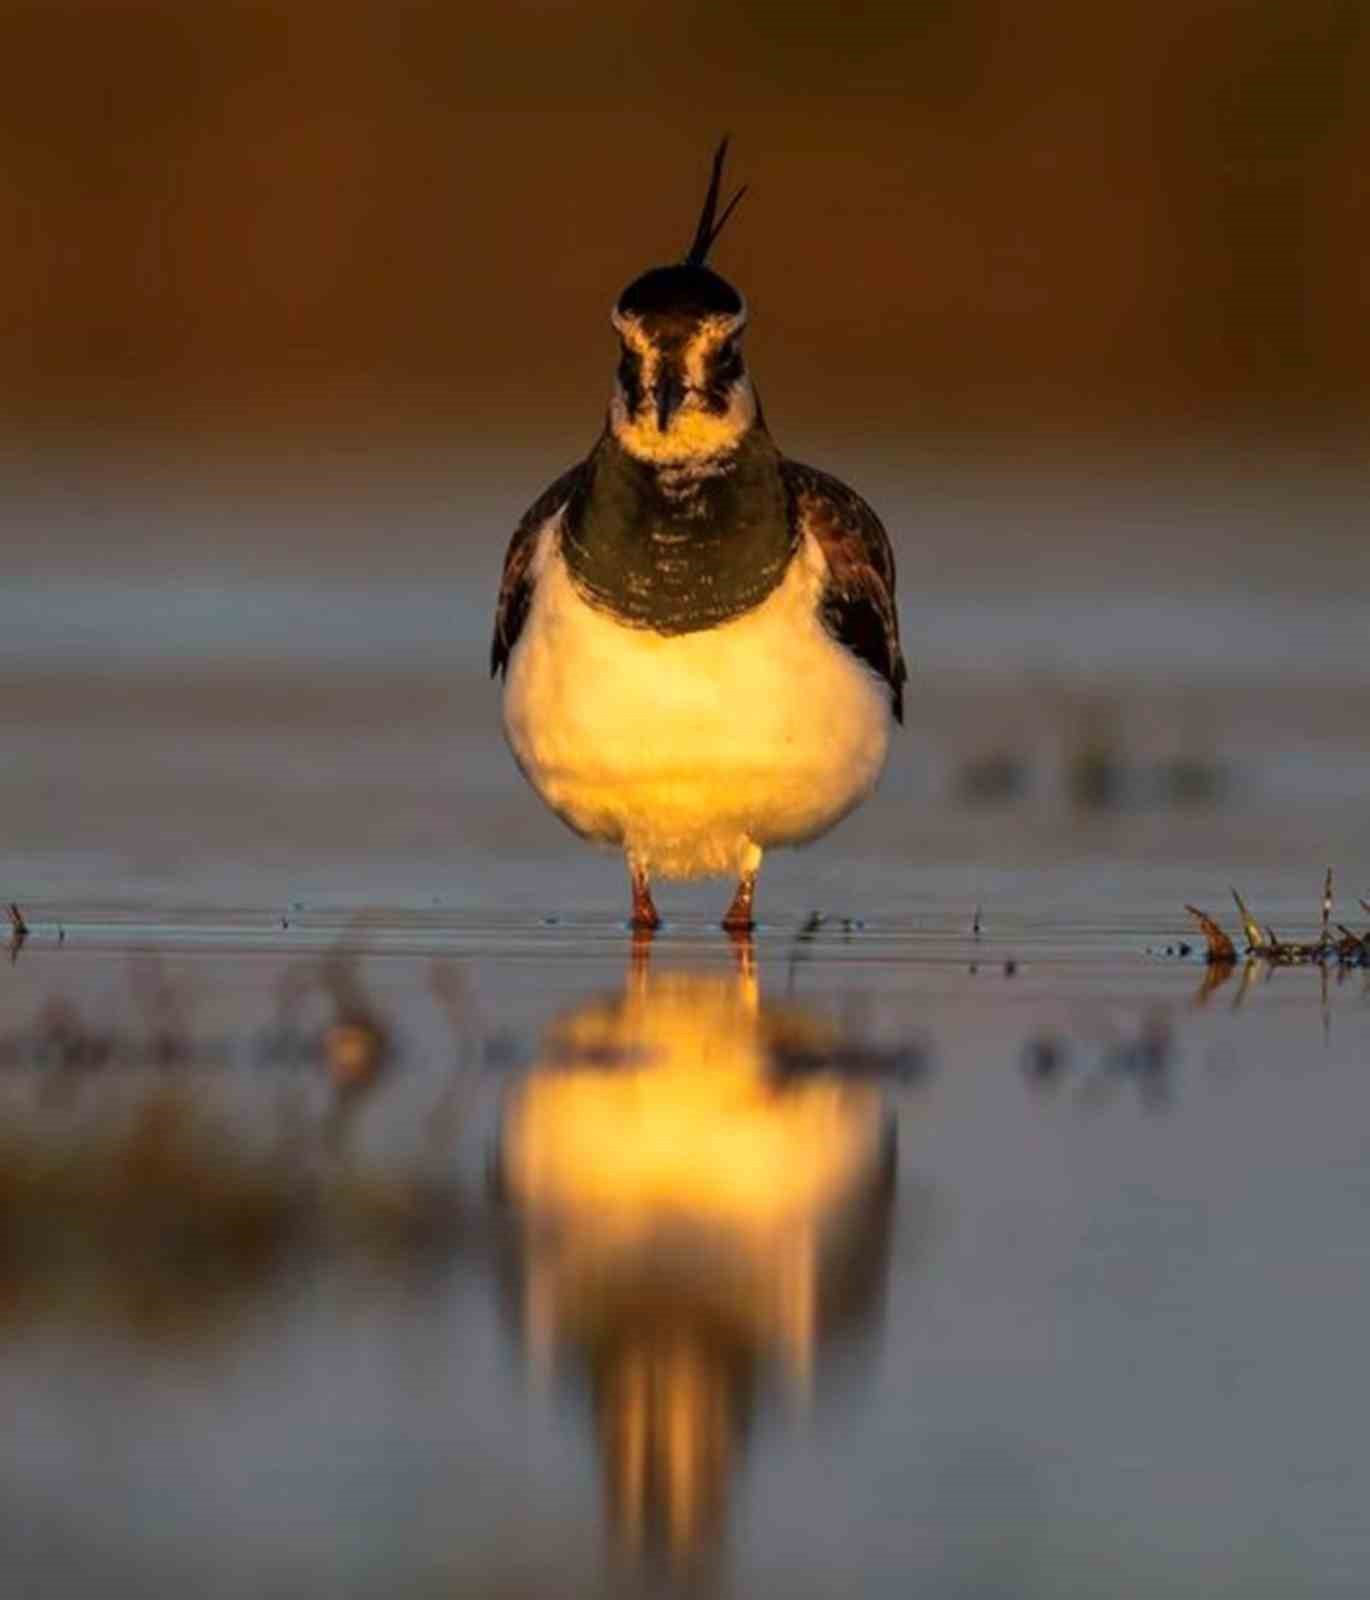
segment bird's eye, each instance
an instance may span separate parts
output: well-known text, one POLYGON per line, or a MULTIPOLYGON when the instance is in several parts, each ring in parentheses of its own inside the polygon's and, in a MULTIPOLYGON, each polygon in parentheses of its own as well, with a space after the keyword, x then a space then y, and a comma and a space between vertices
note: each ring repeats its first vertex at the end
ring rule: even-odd
POLYGON ((712 363, 714 382, 720 385, 729 385, 741 374, 742 362, 739 340, 734 336, 725 341, 715 353, 712 363))

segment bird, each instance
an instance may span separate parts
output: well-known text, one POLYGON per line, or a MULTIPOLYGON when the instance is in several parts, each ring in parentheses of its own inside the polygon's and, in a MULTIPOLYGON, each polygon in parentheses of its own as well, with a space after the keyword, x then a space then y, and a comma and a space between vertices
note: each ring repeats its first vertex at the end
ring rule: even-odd
POLYGON ((737 885, 721 925, 735 935, 753 929, 756 879, 766 850, 806 843, 825 833, 870 795, 883 768, 894 723, 902 723, 906 676, 895 599, 895 564, 888 535, 872 507, 841 480, 782 455, 770 433, 741 347, 749 311, 743 295, 707 262, 745 187, 718 209, 728 140, 719 143, 694 234, 683 258, 642 272, 619 295, 610 314, 620 352, 604 427, 588 455, 557 478, 518 522, 504 558, 489 666, 503 681, 502 722, 515 762, 544 803, 580 836, 622 849, 631 885, 631 928, 648 933, 661 925, 652 892, 653 878, 733 877, 737 885))

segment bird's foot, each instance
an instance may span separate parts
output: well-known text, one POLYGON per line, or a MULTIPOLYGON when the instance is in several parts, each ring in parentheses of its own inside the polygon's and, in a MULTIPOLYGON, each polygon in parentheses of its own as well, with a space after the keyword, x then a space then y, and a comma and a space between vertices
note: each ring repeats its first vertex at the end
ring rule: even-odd
POLYGON ((738 976, 744 982, 754 982, 756 971, 755 945, 751 931, 729 930, 729 942, 735 959, 738 976))
POLYGON ((661 926, 661 918, 654 905, 646 870, 633 866, 630 870, 632 898, 632 907, 629 925, 635 935, 654 932, 661 926))

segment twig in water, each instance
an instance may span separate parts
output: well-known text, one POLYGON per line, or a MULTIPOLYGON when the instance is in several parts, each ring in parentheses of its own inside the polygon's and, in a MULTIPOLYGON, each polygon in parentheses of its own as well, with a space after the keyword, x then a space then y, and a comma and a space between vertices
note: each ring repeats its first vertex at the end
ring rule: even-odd
POLYGON ((8 907, 8 913, 11 929, 9 948, 11 963, 15 963, 29 931, 25 920, 17 905, 11 901, 8 907))
POLYGON ((1186 905, 1185 909, 1198 922, 1207 942, 1207 962, 1214 964, 1225 964, 1234 962, 1236 958, 1235 948, 1231 940, 1216 921, 1192 905, 1186 905))
MULTIPOLYGON (((1317 941, 1282 941, 1271 926, 1261 928, 1236 890, 1231 891, 1241 919, 1246 948, 1243 954, 1248 964, 1255 962, 1263 963, 1267 970, 1278 965, 1322 965, 1334 959, 1341 968, 1370 966, 1370 933, 1357 934, 1340 923, 1333 923, 1333 871, 1328 867, 1324 880, 1321 904, 1321 928, 1317 941), (1333 940, 1330 930, 1335 925, 1340 937, 1333 940)), ((1211 964, 1230 964, 1238 958, 1232 942, 1217 922, 1192 905, 1186 905, 1186 910, 1198 921, 1207 941, 1207 961, 1211 964)), ((1370 903, 1363 899, 1361 904, 1370 912, 1370 903)))
POLYGON ((1264 940, 1260 929, 1237 891, 1233 888, 1231 892, 1237 907, 1244 935, 1250 951, 1256 951, 1262 948, 1264 940))

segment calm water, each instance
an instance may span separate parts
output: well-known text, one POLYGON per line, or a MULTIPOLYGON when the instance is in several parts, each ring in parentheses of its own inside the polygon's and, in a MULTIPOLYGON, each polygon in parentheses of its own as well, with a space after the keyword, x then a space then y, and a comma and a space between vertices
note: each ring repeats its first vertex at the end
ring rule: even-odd
POLYGON ((36 935, 5 976, 4 1090, 12 1119, 32 1118, 62 1067, 47 1008, 58 996, 115 1039, 104 1066, 67 1065, 71 1097, 41 1115, 98 1117, 157 1076, 137 1060, 155 1025, 155 992, 188 1043, 159 1073, 246 1127, 294 1095, 308 1149, 370 1176, 436 1174, 460 1227, 452 1242, 392 1262, 325 1251, 205 1302, 196 1270, 172 1286, 180 1315, 55 1295, 10 1316, 0 1374, 9 1424, 0 1453, 7 1560, 35 1593, 282 1592, 589 1593, 674 1582, 739 1594, 926 1593, 1362 1593, 1370 1567, 1362 1377, 1370 1314, 1366 1221, 1370 1192, 1370 999, 1364 973, 1323 990, 1316 971, 1238 974, 1207 995, 1199 964, 1153 955, 1107 916, 1058 934, 1013 922, 976 940, 951 925, 761 937, 754 971, 700 929, 660 939, 644 964, 610 925, 544 931, 413 919, 346 935, 358 953, 339 958, 337 929, 71 927, 61 948, 36 935), (321 1038, 337 1008, 341 958, 348 992, 391 1040, 387 1071, 340 1125, 321 1038))
MULTIPOLYGON (((6 1121, 0 1536, 16 1594, 572 1594, 1363 1595, 1370 1580, 1370 1456, 1362 1400, 1370 1311, 1370 976, 1251 967, 1216 983, 1190 950, 1186 901, 1234 925, 1230 883, 1287 938, 1314 934, 1323 868, 1337 867, 1339 915, 1361 927, 1370 874, 1363 547, 1343 540, 1349 502, 1328 500, 1310 519, 1250 494, 1241 512, 1095 484, 1089 505, 943 495, 904 541, 905 626, 919 678, 908 727, 878 797, 828 842, 766 864, 755 949, 738 952, 714 928, 722 885, 663 889, 666 933, 636 955, 625 931, 622 871, 544 818, 504 754, 480 658, 498 550, 439 546, 435 510, 400 507, 394 545, 377 555, 374 505, 245 535, 246 512, 164 510, 137 560, 118 554, 131 513, 76 514, 37 565, 15 558, 0 602, 1 900, 21 903, 31 935, 0 973, 0 1096, 6 1121), (226 1142, 175 1168, 176 1127, 84 1177, 148 1103, 210 1118, 226 1142), (270 1148, 275 1165, 257 1219, 223 1150, 270 1148), (1322 567, 1288 553, 1294 527, 1340 555, 1322 567), (1062 536, 1015 547, 1023 520, 1062 536)), ((11 528, 62 521, 47 501, 12 510, 11 528)))

